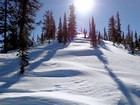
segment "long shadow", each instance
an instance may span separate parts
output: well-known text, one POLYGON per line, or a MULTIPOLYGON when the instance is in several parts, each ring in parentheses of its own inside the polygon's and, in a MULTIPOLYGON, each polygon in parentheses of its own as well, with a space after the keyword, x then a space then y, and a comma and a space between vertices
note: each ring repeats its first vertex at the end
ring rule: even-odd
POLYGON ((11 77, 7 78, 2 78, 6 80, 4 80, 5 83, 4 84, 0 86, 0 93, 5 93, 8 88, 12 86, 12 85, 16 83, 20 80, 21 76, 19 76, 16 74, 11 77))
POLYGON ((98 52, 97 56, 99 60, 103 63, 106 70, 110 76, 118 86, 121 91, 128 101, 130 105, 136 105, 136 104, 133 99, 128 90, 124 83, 119 79, 118 78, 115 74, 116 73, 113 73, 112 69, 107 66, 108 65, 108 61, 104 56, 103 52, 97 48, 96 51, 98 52))
POLYGON ((57 99, 53 98, 49 98, 47 97, 45 98, 41 97, 43 98, 31 96, 20 96, 18 97, 14 97, 2 99, 0 99, 1 104, 0 105, 15 105, 16 102, 16 105, 81 105, 79 104, 81 103, 77 104, 77 102, 73 102, 66 100, 59 99, 55 98, 57 99))
POLYGON ((0 62, 4 64, 0 65, 0 77, 2 77, 11 73, 17 70, 18 68, 17 64, 19 64, 19 59, 17 58, 9 59, 8 57, 6 58, 2 58, 1 57, 0 62))
POLYGON ((104 49, 108 51, 112 51, 106 46, 106 42, 102 41, 100 42, 100 46, 104 49))
MULTIPOLYGON (((5 76, 8 75, 14 72, 18 69, 18 66, 17 66, 19 63, 18 64, 19 60, 18 58, 11 58, 9 59, 7 55, 7 58, 1 58, 0 61, 1 62, 4 64, 0 66, 0 82, 5 84, 0 85, 0 93, 4 92, 6 88, 8 88, 14 83, 19 80, 19 77, 15 77, 17 76, 15 75, 10 78, 5 76)), ((3 55, 6 56, 6 55, 7 54, 3 55)))
POLYGON ((117 77, 110 68, 106 65, 105 66, 106 71, 107 70, 109 74, 113 79, 115 81, 119 88, 122 92, 124 96, 125 96, 128 101, 130 105, 136 105, 136 104, 130 94, 127 88, 123 82, 119 79, 117 77))
POLYGON ((32 61, 34 58, 35 60, 34 56, 35 54, 36 56, 36 58, 39 57, 39 56, 40 55, 46 53, 45 56, 41 57, 43 58, 31 64, 30 65, 27 69, 30 71, 31 71, 38 67, 41 63, 45 61, 49 61, 55 54, 57 51, 66 47, 67 47, 67 45, 63 45, 58 43, 53 43, 47 47, 44 49, 42 49, 44 50, 40 52, 42 53, 38 52, 34 52, 30 54, 32 55, 30 56, 32 61), (37 55, 36 54, 39 53, 39 55, 37 55), (47 53, 45 52, 48 51, 47 53))
MULTIPOLYGON (((33 60, 38 57, 42 54, 46 52, 47 49, 48 53, 47 52, 46 56, 43 56, 42 59, 39 60, 30 65, 27 69, 31 70, 29 71, 33 70, 40 65, 43 61, 47 61, 51 59, 53 57, 57 50, 61 49, 67 46, 65 45, 66 46, 62 45, 61 45, 57 43, 52 43, 52 44, 46 47, 45 49, 43 48, 37 51, 32 52, 29 56, 30 56, 32 60, 33 57, 33 60)), ((16 70, 16 67, 15 70, 14 68, 10 68, 8 69, 7 72, 2 73, 0 76, 2 76, 4 77, 0 77, 0 82, 2 82, 5 84, 0 85, 0 93, 3 93, 7 91, 7 89, 8 89, 13 85, 19 81, 23 76, 18 74, 14 74, 14 75, 10 77, 11 76, 7 77, 5 77, 2 75, 6 75, 16 70), (9 69, 13 69, 13 70, 10 70, 10 72, 8 71, 9 69)), ((4 68, 4 67, 5 66, 1 67, 4 68)), ((8 64, 7 65, 8 67, 8 64)))

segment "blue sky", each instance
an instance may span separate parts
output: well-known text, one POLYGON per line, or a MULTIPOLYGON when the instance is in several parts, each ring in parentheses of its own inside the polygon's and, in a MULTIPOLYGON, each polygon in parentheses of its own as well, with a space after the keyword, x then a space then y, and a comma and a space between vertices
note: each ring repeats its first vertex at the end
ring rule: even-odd
MULTIPOLYGON (((139 15, 140 7, 140 0, 93 0, 94 4, 94 5, 93 9, 88 12, 89 13, 84 14, 78 13, 76 10, 77 22, 77 28, 80 29, 86 27, 84 28, 88 29, 88 25, 89 19, 90 18, 93 16, 95 20, 96 25, 96 29, 102 32, 103 34, 103 29, 104 27, 108 28, 108 22, 109 18, 113 15, 116 16, 117 11, 119 12, 121 20, 121 24, 122 29, 126 34, 127 30, 127 27, 129 23, 130 25, 132 30, 137 31, 139 35, 140 33, 140 13, 139 15)), ((73 3, 76 0, 41 0, 42 4, 43 2, 43 7, 37 13, 36 20, 38 21, 42 19, 43 19, 43 14, 48 10, 52 10, 56 23, 57 26, 59 19, 60 15, 62 18, 65 11, 67 14, 67 18, 69 15, 69 5, 73 3)), ((37 26, 37 28, 35 31, 34 35, 38 35, 41 34, 41 30, 40 26, 37 26)))

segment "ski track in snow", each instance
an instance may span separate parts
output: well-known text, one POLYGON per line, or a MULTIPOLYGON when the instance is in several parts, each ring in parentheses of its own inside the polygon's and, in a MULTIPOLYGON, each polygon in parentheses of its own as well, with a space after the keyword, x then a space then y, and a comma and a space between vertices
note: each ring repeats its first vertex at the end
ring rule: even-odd
POLYGON ((49 45, 42 45, 31 48, 29 56, 30 58, 30 65, 25 69, 27 69, 26 73, 22 76, 17 74, 18 64, 18 59, 15 52, 13 52, 6 54, 0 54, 0 90, 0 105, 9 105, 13 104, 20 105, 37 105, 140 105, 140 70, 139 72, 140 64, 140 57, 131 55, 124 50, 112 45, 112 43, 107 41, 102 41, 100 45, 95 48, 92 48, 89 43, 89 40, 82 38, 79 34, 74 40, 74 41, 67 45, 62 45, 54 42, 49 45))

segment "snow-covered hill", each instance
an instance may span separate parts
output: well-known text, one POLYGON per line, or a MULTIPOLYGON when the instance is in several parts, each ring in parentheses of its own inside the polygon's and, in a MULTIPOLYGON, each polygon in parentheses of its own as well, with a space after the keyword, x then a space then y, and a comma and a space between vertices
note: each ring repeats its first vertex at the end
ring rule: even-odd
POLYGON ((30 50, 30 66, 27 67, 27 71, 23 76, 17 74, 19 60, 16 56, 16 52, 11 52, 7 54, 0 54, 0 105, 140 105, 140 56, 129 55, 126 51, 116 47, 111 44, 113 43, 106 41, 102 41, 100 46, 96 48, 91 48, 90 44, 88 39, 83 39, 80 35, 75 38, 73 42, 66 46, 59 44, 56 42, 51 43, 50 45, 46 44, 35 47, 30 50))

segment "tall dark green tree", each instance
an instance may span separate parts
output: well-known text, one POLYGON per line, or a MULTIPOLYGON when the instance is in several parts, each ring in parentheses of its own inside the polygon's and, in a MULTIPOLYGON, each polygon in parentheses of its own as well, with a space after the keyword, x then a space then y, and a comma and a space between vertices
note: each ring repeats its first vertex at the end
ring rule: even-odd
POLYGON ((87 31, 84 27, 83 35, 84 33, 84 38, 88 37, 87 36, 87 31))
POLYGON ((25 71, 25 67, 29 64, 28 61, 28 55, 29 41, 29 37, 30 33, 33 28, 34 18, 36 14, 36 11, 40 8, 41 4, 40 4, 39 0, 20 0, 19 3, 20 12, 21 18, 19 20, 19 28, 20 26, 19 35, 19 54, 18 54, 21 59, 20 64, 20 74, 23 74, 25 71))
POLYGON ((108 32, 109 40, 113 42, 113 46, 117 41, 116 32, 116 21, 113 15, 109 20, 108 28, 108 32))
POLYGON ((121 42, 124 46, 126 50, 127 48, 126 37, 123 31, 122 34, 122 39, 121 37, 122 40, 121 42))
MULTIPOLYGON (((0 3, 0 36, 3 37, 4 27, 4 17, 3 19, 4 15, 4 7, 5 9, 4 5, 4 1, 1 0, 0 3)), ((0 44, 4 43, 3 42, 3 39, 0 39, 0 44)), ((2 47, 1 50, 3 49, 2 47)))
POLYGON ((121 28, 120 17, 119 12, 117 12, 116 17, 116 39, 118 46, 121 42, 121 31, 122 33, 121 28))
POLYGON ((139 45, 138 40, 138 36, 136 30, 135 33, 135 48, 138 48, 139 45))
POLYGON ((66 13, 64 13, 64 17, 63 26, 63 44, 66 44, 68 40, 68 34, 67 21, 66 13))
POLYGON ((0 33, 3 37, 3 53, 7 53, 7 25, 8 21, 7 23, 8 17, 8 0, 1 0, 0 3, 0 33))
POLYGON ((101 34, 99 30, 97 41, 99 45, 101 41, 101 34))
POLYGON ((17 0, 10 0, 9 5, 11 6, 8 6, 9 14, 9 20, 8 18, 9 21, 8 34, 9 32, 8 37, 8 45, 11 47, 8 47, 8 50, 14 50, 18 48, 19 40, 19 28, 20 30, 19 23, 21 21, 18 21, 22 18, 21 17, 19 13, 20 11, 19 3, 20 4, 17 0))
POLYGON ((74 4, 72 4, 71 6, 70 4, 69 10, 70 8, 70 13, 68 26, 69 38, 71 39, 72 37, 72 40, 75 36, 77 32, 76 29, 76 21, 75 8, 74 4))
POLYGON ((90 35, 91 39, 91 44, 93 47, 97 46, 97 38, 95 25, 94 18, 92 17, 91 30, 91 37, 90 35))
POLYGON ((108 40, 107 31, 106 33, 106 28, 104 26, 104 40, 108 40))
POLYGON ((130 42, 130 46, 129 44, 131 51, 131 53, 134 54, 135 52, 135 47, 133 39, 133 30, 131 33, 130 42))
POLYGON ((63 30, 61 18, 60 16, 59 23, 57 36, 57 39, 59 43, 62 43, 63 35, 63 30))
POLYGON ((46 11, 44 17, 43 27, 44 33, 45 36, 48 41, 49 44, 50 42, 51 38, 53 40, 55 37, 56 28, 55 23, 53 16, 53 15, 52 11, 46 11))
POLYGON ((7 17, 8 9, 7 11, 8 2, 9 1, 5 0, 5 10, 4 14, 5 12, 4 17, 4 53, 7 53, 7 21, 8 15, 7 17))

